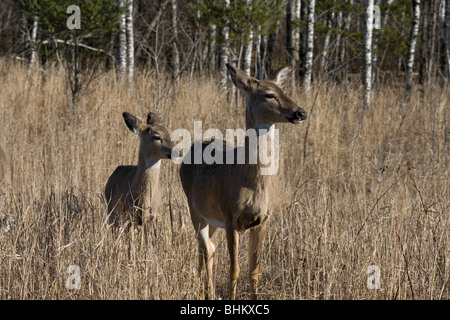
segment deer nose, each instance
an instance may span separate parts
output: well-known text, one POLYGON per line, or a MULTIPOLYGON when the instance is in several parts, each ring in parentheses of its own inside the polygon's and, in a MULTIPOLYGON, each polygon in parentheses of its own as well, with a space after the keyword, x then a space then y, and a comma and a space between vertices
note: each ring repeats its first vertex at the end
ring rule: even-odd
POLYGON ((307 112, 303 110, 297 110, 295 114, 298 119, 302 121, 306 119, 307 117, 307 112))

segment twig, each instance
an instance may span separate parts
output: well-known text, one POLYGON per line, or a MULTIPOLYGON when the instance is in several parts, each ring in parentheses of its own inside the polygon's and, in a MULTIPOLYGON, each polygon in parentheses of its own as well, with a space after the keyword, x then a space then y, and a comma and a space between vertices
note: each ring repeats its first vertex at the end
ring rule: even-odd
POLYGON ((42 44, 56 43, 60 43, 72 46, 78 45, 76 46, 82 47, 89 50, 106 54, 108 56, 114 60, 115 62, 115 57, 111 53, 107 52, 102 49, 95 48, 81 43, 76 43, 78 44, 73 43, 71 40, 67 41, 60 39, 49 39, 42 41, 42 44))
POLYGON ((363 223, 359 229, 353 241, 354 245, 356 241, 356 240, 361 232, 366 223, 368 219, 371 215, 377 206, 379 202, 387 193, 400 179, 403 176, 400 176, 386 189, 380 197, 378 197, 375 203, 370 211, 367 215, 363 223))

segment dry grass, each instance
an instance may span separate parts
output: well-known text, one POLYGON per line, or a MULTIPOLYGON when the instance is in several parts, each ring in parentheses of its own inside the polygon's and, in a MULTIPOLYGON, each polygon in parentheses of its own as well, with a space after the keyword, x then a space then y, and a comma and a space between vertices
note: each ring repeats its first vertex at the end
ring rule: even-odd
MULTIPOLYGON (((241 102, 239 110, 218 91, 215 79, 181 81, 180 87, 172 86, 169 80, 156 81, 151 74, 138 74, 133 90, 129 90, 112 74, 105 74, 93 81, 74 111, 69 107, 64 71, 56 68, 32 73, 29 89, 25 90, 26 70, 16 63, 0 60, 0 110, 2 117, 0 143, 9 154, 13 176, 13 190, 0 209, 14 218, 8 232, 4 222, 0 234, 0 299, 199 299, 199 282, 196 276, 197 256, 196 241, 178 175, 179 167, 168 161, 162 163, 163 209, 160 213, 157 238, 147 242, 138 235, 132 242, 126 237, 115 238, 105 224, 106 210, 102 191, 109 175, 117 165, 136 163, 138 147, 136 137, 129 133, 121 117, 123 110, 142 115, 150 109, 160 113, 170 129, 185 128, 193 132, 193 120, 202 120, 205 128, 244 128, 244 110, 241 102), (69 291, 65 286, 70 264, 81 268, 81 289, 69 291)), ((403 88, 385 87, 374 91, 373 108, 361 110, 358 88, 322 84, 314 89, 309 100, 298 88, 288 88, 295 101, 303 101, 309 116, 308 124, 279 126, 281 140, 281 168, 277 177, 278 187, 272 198, 277 200, 264 244, 260 281, 260 296, 264 299, 450 299, 450 234, 450 166, 449 91, 436 87, 413 93, 411 102, 404 104, 399 93, 403 88), (368 290, 366 269, 376 264, 381 270, 381 290, 368 290)), ((227 297, 229 266, 224 231, 215 236, 219 246, 215 267, 216 290, 219 297, 227 297)), ((238 283, 237 299, 247 299, 248 290, 246 242, 248 234, 241 237, 241 276, 238 283)))

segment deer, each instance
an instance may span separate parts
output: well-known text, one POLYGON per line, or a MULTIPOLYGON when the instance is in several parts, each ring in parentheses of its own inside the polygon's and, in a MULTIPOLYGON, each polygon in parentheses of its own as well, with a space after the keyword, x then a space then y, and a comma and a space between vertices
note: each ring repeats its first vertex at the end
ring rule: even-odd
MULTIPOLYGON (((240 232, 249 231, 249 242, 248 251, 249 263, 248 268, 250 283, 251 299, 257 299, 259 270, 262 245, 270 214, 269 209, 269 202, 272 192, 270 188, 273 175, 262 175, 260 169, 265 166, 259 161, 253 164, 247 161, 243 164, 234 163, 230 164, 207 163, 203 160, 197 164, 185 160, 195 152, 194 143, 183 160, 180 169, 180 178, 187 200, 191 219, 198 241, 199 264, 198 273, 201 279, 201 299, 215 299, 215 292, 213 281, 213 259, 216 249, 212 237, 217 228, 225 229, 228 248, 230 258, 229 299, 233 301, 236 297, 236 288, 240 270, 238 261, 240 232), (205 280, 203 276, 206 268, 207 291, 205 295, 205 280)), ((246 107, 246 128, 255 130, 261 134, 272 131, 275 124, 280 123, 298 124, 307 118, 307 112, 291 100, 282 88, 293 69, 293 65, 287 65, 279 69, 274 78, 265 80, 258 80, 248 75, 243 71, 227 63, 227 68, 234 84, 243 94, 246 107)), ((246 158, 250 154, 249 143, 244 143, 246 158)), ((201 142, 204 149, 212 142, 201 142)), ((269 142, 267 148, 272 148, 269 142)))
POLYGON ((118 166, 108 179, 105 189, 105 198, 108 204, 109 224, 116 228, 126 223, 137 225, 145 225, 153 223, 153 219, 160 208, 161 198, 161 191, 159 185, 160 170, 161 160, 177 158, 182 155, 181 151, 177 151, 174 147, 175 145, 166 127, 162 125, 160 117, 153 112, 149 112, 147 116, 146 122, 127 112, 123 112, 123 117, 126 125, 131 132, 139 136, 140 142, 138 161, 137 165, 122 165, 118 166))

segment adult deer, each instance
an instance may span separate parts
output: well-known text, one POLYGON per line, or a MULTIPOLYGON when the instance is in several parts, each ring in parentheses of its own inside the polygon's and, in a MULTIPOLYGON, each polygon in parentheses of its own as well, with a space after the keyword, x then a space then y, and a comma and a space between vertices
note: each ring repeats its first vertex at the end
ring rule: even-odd
POLYGON ((109 222, 117 227, 121 223, 129 221, 142 225, 143 222, 148 223, 157 211, 160 205, 161 197, 161 193, 159 185, 160 167, 160 161, 163 159, 171 159, 172 155, 181 156, 180 152, 173 150, 175 145, 167 129, 161 124, 161 120, 159 116, 152 112, 148 113, 146 122, 142 121, 128 112, 124 112, 123 116, 125 123, 130 131, 138 135, 140 139, 140 144, 138 161, 137 165, 118 166, 109 178, 106 185, 105 192, 105 196, 108 203, 109 222))
MULTIPOLYGON (((239 232, 250 229, 249 242, 249 274, 252 299, 257 299, 259 265, 263 240, 269 215, 268 208, 270 193, 270 183, 271 175, 262 175, 261 170, 264 166, 259 160, 254 165, 247 161, 243 164, 238 164, 237 160, 232 164, 208 164, 204 161, 200 164, 192 164, 184 158, 180 171, 180 176, 183 188, 187 197, 191 218, 199 243, 199 273, 201 278, 206 265, 206 275, 208 287, 207 296, 214 299, 215 294, 212 280, 213 260, 215 246, 211 238, 217 228, 225 228, 230 258, 230 299, 235 299, 237 282, 239 274, 238 256, 239 242, 239 232)), ((273 130, 275 123, 291 123, 296 124, 306 119, 307 113, 290 99, 281 88, 292 71, 292 66, 287 66, 280 69, 273 80, 258 80, 248 76, 245 72, 227 64, 227 68, 236 87, 242 91, 245 99, 246 109, 246 129, 253 129, 260 134, 273 130)), ((251 152, 249 143, 244 144, 246 159, 251 152)), ((195 143, 186 157, 192 157, 195 149, 195 143)), ((202 288, 201 297, 205 298, 204 280, 202 279, 202 288)), ((204 150, 209 143, 203 143, 204 150)), ((267 147, 271 149, 271 143, 267 143, 267 147)), ((238 148, 234 152, 235 161, 238 148)), ((260 143, 258 138, 258 149, 260 143)))

